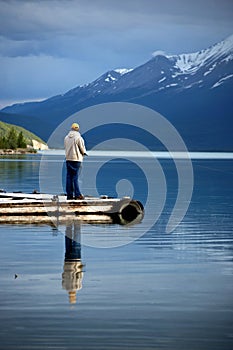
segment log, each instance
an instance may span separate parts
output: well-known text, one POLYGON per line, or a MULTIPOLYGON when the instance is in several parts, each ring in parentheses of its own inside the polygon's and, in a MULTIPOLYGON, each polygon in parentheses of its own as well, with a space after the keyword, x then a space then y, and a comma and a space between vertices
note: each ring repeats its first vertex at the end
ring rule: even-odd
POLYGON ((141 203, 129 197, 117 198, 108 198, 106 195, 99 198, 93 197, 87 197, 82 200, 67 200, 65 195, 40 194, 36 193, 31 194, 23 193, 13 193, 0 192, 0 223, 34 223, 44 223, 55 220, 59 222, 63 222, 71 218, 74 219, 89 223, 116 223, 125 225, 126 224, 134 223, 142 220, 144 209, 141 203))

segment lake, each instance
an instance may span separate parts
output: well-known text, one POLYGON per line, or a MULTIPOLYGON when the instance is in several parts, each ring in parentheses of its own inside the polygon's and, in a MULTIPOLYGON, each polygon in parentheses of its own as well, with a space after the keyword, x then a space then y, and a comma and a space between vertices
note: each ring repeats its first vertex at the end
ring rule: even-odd
MULTIPOLYGON (((177 196, 178 181, 173 160, 161 157, 159 161, 164 172, 167 184, 166 199, 160 215, 155 221, 150 206, 154 206, 161 197, 159 188, 156 197, 146 206, 145 220, 132 226, 76 224, 59 227, 53 225, 28 225, 0 224, 0 276, 1 280, 0 297, 0 349, 24 350, 55 349, 109 350, 113 349, 168 350, 231 350, 233 346, 233 159, 200 159, 196 156, 192 161, 194 176, 194 188, 190 205, 181 223, 170 233, 166 233, 166 226, 177 196), (63 233, 71 232, 76 235, 74 242, 63 233), (69 249, 73 243, 71 255, 69 249)), ((119 194, 132 195, 145 205, 148 188, 140 167, 136 165, 143 161, 148 169, 153 168, 153 159, 134 157, 134 162, 126 162, 121 156, 109 162, 96 172, 98 192, 113 196, 119 194), (125 179, 119 185, 120 178, 125 179)), ((31 192, 47 179, 39 178, 41 154, 0 158, 0 188, 10 191, 31 192)), ((83 168, 84 174, 81 178, 81 187, 85 195, 95 193, 94 184, 85 173, 85 167, 94 171, 105 158, 96 154, 87 158, 83 168)), ((52 154, 45 159, 47 169, 63 165, 63 155, 52 154)), ((56 192, 55 180, 49 172, 51 192, 56 192)), ((64 184, 64 166, 62 170, 64 184)))

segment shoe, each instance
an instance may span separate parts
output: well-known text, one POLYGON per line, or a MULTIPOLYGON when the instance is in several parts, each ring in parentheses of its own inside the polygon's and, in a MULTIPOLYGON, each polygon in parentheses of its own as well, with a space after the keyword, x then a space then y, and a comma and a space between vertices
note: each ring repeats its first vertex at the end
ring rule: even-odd
POLYGON ((74 198, 76 200, 81 200, 85 198, 81 193, 80 195, 74 198))
POLYGON ((67 200, 72 200, 75 199, 71 196, 67 196, 67 200))

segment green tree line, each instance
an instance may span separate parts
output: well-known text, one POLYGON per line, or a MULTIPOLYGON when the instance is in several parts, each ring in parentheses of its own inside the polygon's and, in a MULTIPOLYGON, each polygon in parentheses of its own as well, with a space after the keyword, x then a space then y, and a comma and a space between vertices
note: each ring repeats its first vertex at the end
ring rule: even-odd
POLYGON ((10 149, 25 148, 27 147, 26 140, 23 135, 22 131, 21 131, 18 133, 14 127, 11 127, 9 131, 8 131, 6 135, 0 135, 0 149, 10 149))

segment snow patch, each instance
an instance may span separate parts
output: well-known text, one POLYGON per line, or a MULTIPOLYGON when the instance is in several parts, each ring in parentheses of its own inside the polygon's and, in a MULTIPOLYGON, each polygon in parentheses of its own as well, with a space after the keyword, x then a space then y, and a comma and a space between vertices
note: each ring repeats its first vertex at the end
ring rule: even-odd
MULTIPOLYGON (((203 81, 201 80, 198 81, 184 87, 184 89, 188 89, 194 86, 195 85, 203 83, 203 81)), ((201 86, 203 85, 199 86, 199 87, 203 87, 201 86)))
POLYGON ((157 82, 160 83, 167 79, 168 78, 164 77, 157 82))
POLYGON ((126 74, 132 71, 133 71, 133 69, 119 68, 120 69, 115 69, 114 71, 122 75, 126 74))
POLYGON ((217 64, 218 63, 214 63, 210 68, 208 71, 203 74, 205 76, 211 73, 215 68, 217 64))
MULTIPOLYGON (((214 64, 216 64, 216 60, 222 59, 222 61, 229 61, 233 59, 233 35, 232 35, 225 40, 208 48, 208 49, 193 53, 169 56, 166 57, 176 62, 175 63, 175 66, 177 69, 175 76, 182 74, 194 74, 202 67, 213 62, 212 69, 214 69, 214 64)), ((208 74, 206 71, 206 75, 208 74)))
POLYGON ((116 81, 117 79, 111 76, 113 75, 109 74, 108 73, 107 79, 106 77, 105 81, 108 82, 116 81))
POLYGON ((200 67, 204 65, 204 59, 203 55, 198 52, 199 53, 189 54, 184 54, 177 56, 175 66, 178 70, 175 75, 172 76, 175 77, 181 74, 185 74, 189 73, 190 74, 194 74, 200 67))
POLYGON ((222 61, 227 62, 228 62, 232 60, 233 60, 233 54, 229 55, 222 61))
POLYGON ((173 83, 173 84, 166 85, 166 88, 171 87, 177 86, 178 84, 177 83, 173 83))
POLYGON ((229 75, 221 79, 212 86, 211 88, 215 88, 219 86, 225 82, 223 81, 225 81, 233 77, 233 74, 229 75))

